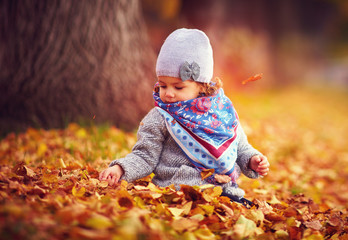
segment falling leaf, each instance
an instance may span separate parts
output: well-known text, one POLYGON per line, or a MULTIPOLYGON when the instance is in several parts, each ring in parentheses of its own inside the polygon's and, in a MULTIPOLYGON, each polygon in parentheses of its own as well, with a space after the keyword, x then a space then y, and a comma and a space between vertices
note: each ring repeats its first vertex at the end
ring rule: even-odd
POLYGON ((255 75, 251 77, 250 77, 242 82, 243 85, 247 83, 252 81, 256 81, 262 78, 263 74, 264 73, 259 73, 255 75))

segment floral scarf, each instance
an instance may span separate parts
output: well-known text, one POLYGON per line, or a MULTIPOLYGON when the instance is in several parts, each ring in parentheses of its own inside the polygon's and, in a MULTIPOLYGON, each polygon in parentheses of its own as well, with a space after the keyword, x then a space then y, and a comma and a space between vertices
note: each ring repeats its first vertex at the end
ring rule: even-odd
POLYGON ((237 128, 239 124, 238 116, 230 100, 224 95, 224 91, 220 89, 217 94, 210 96, 205 96, 185 101, 181 101, 173 103, 164 103, 160 98, 159 93, 154 92, 153 95, 155 101, 155 105, 164 118, 166 123, 167 128, 171 135, 188 157, 194 166, 201 170, 214 169, 215 173, 229 175, 234 181, 235 169, 235 163, 237 156, 238 137, 237 136, 237 128))

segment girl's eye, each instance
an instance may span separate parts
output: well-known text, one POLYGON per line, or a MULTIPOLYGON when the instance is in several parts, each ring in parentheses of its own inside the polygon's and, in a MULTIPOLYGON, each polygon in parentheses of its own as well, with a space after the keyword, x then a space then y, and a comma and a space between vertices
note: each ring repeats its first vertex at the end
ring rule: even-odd
POLYGON ((175 87, 175 89, 179 90, 183 89, 183 87, 175 87))
POLYGON ((162 88, 166 88, 166 86, 162 85, 161 87, 161 85, 158 87, 162 88))

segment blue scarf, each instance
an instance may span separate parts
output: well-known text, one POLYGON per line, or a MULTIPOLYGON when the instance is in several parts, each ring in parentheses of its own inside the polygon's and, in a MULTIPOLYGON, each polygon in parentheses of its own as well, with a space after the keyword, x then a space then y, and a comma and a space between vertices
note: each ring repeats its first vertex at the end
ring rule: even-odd
POLYGON ((224 91, 220 89, 217 94, 210 96, 205 96, 185 101, 181 101, 173 103, 164 103, 160 98, 159 93, 154 92, 153 95, 155 101, 155 105, 164 118, 169 132, 176 142, 185 153, 194 166, 201 170, 214 169, 215 173, 229 175, 234 182, 236 174, 235 168, 235 164, 237 156, 238 139, 237 134, 237 129, 239 125, 239 121, 238 116, 229 98, 224 95, 224 91))

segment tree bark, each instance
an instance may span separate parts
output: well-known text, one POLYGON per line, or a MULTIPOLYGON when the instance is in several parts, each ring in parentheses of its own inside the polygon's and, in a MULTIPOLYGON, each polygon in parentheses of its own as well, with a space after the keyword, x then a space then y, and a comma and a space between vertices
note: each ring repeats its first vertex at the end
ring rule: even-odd
POLYGON ((139 121, 152 106, 151 90, 154 83, 155 76, 154 72, 155 58, 148 40, 139 1, 135 0, 91 0, 81 1, 59 0, 44 1, 36 0, 5 0, 0 2, 0 31, 1 35, 0 44, 0 127, 1 134, 11 131, 22 131, 28 126, 50 128, 63 127, 68 123, 74 121, 93 121, 97 123, 108 122, 129 130, 137 126, 139 121))

